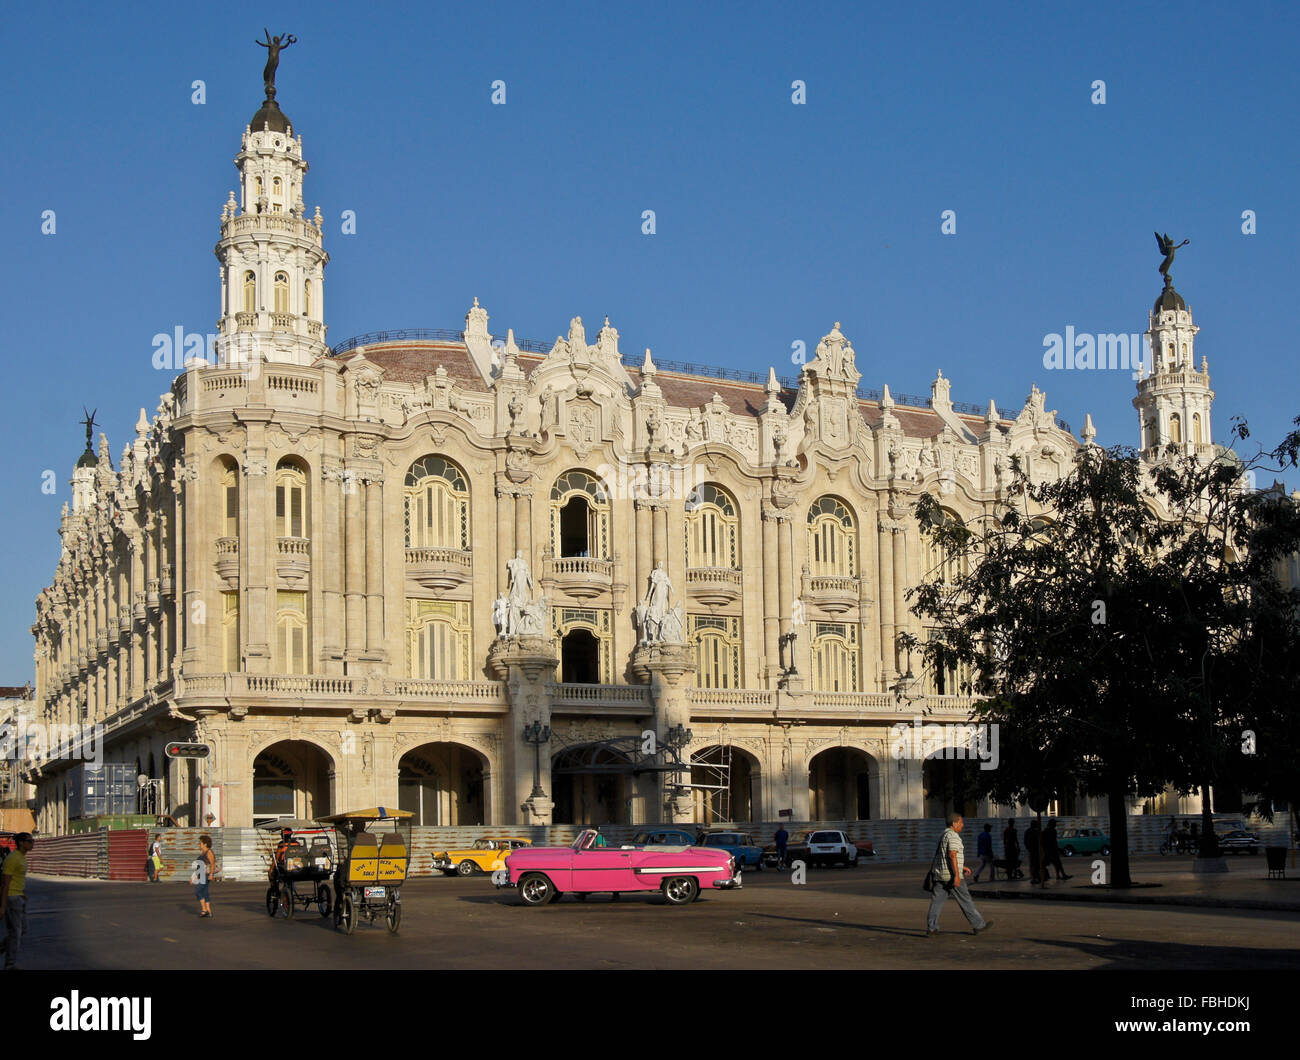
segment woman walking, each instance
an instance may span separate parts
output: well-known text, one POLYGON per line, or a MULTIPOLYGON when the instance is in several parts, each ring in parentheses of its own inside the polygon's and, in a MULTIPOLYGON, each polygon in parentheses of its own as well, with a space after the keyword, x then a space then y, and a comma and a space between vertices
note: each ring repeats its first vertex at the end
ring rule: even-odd
POLYGON ((193 862, 191 880, 195 887, 195 892, 200 904, 200 917, 212 917, 210 902, 210 879, 215 870, 215 857, 212 850, 212 841, 209 835, 204 834, 199 837, 200 849, 199 855, 193 862))

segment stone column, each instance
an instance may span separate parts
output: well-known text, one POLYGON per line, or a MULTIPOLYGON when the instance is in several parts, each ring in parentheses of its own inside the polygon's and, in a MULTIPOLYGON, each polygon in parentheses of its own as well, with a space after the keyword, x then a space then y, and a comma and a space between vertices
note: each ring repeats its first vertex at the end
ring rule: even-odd
POLYGON ((365 533, 366 639, 366 656, 369 661, 379 661, 385 658, 384 643, 384 600, 383 575, 384 553, 383 530, 383 478, 375 472, 371 472, 365 484, 365 533))
POLYGON ((251 673, 269 673, 279 664, 272 655, 274 609, 273 588, 274 564, 270 549, 273 539, 274 497, 266 450, 262 447, 262 425, 249 423, 249 446, 243 466, 245 479, 241 497, 240 585, 242 594, 241 623, 246 622, 244 640, 247 671, 251 673))
POLYGON ((880 587, 880 642, 879 646, 881 691, 886 690, 898 677, 897 665, 895 611, 893 543, 897 530, 897 523, 881 512, 878 522, 877 546, 879 559, 878 564, 880 587))
POLYGON ((365 648, 365 579, 364 532, 362 483, 349 471, 343 486, 344 518, 344 582, 346 623, 345 642, 346 657, 349 665, 354 665, 365 648))
POLYGON ((763 646, 765 663, 763 674, 765 688, 774 688, 780 675, 779 614, 779 590, 768 564, 777 551, 777 536, 780 516, 776 509, 764 503, 761 516, 762 532, 762 550, 760 574, 763 597, 763 646))
POLYGON ((895 623, 898 631, 905 631, 912 626, 908 613, 905 593, 907 588, 906 559, 906 543, 905 524, 896 517, 897 528, 892 534, 894 576, 893 577, 894 609, 895 623))
MULTIPOLYGON (((346 542, 343 520, 344 493, 347 488, 341 463, 335 457, 322 463, 321 490, 321 522, 313 530, 313 582, 320 587, 320 627, 313 637, 319 644, 318 658, 322 661, 324 673, 342 674, 346 620, 344 602, 343 572, 345 547, 339 548, 340 542, 346 542)), ((334 436, 326 436, 322 447, 329 445, 334 436)))
MULTIPOLYGON (((654 731, 660 746, 666 746, 668 733, 677 726, 689 730, 690 708, 684 675, 694 670, 694 654, 688 644, 652 644, 637 648, 633 664, 634 671, 649 677, 654 731)), ((686 770, 677 774, 659 773, 657 785, 658 802, 665 822, 675 824, 690 822, 693 812, 693 799, 688 791, 681 791, 677 785, 690 782, 688 745, 680 751, 686 770)))
POLYGON ((506 805, 499 811, 502 818, 514 816, 518 823, 528 825, 550 825, 554 808, 549 745, 541 745, 540 753, 522 739, 525 727, 535 722, 549 728, 552 719, 550 698, 547 689, 558 663, 553 640, 547 637, 513 636, 497 639, 489 652, 489 665, 500 680, 505 680, 510 706, 501 766, 503 773, 501 787, 506 805))

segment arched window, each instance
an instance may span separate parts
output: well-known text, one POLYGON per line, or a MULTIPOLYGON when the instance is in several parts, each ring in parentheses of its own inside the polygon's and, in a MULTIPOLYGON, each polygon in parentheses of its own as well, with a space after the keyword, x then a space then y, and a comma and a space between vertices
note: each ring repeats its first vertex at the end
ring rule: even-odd
POLYGON ((222 511, 222 536, 238 538, 239 534, 239 485, 238 470, 233 461, 224 461, 221 477, 222 511))
POLYGON ((405 481, 405 530, 407 547, 438 547, 466 550, 470 549, 469 489, 466 478, 459 467, 442 457, 429 455, 413 463, 407 473, 405 481))
MULTIPOLYGON (((939 667, 927 666, 924 678, 926 693, 932 695, 970 695, 972 691, 972 678, 970 665, 961 661, 939 667)), ((926 633, 927 642, 942 641, 942 632, 935 628, 927 628, 926 633)))
POLYGON ((859 663, 858 628, 855 624, 813 622, 812 663, 812 688, 817 691, 836 692, 859 692, 859 663))
MULTIPOLYGON (((964 554, 954 556, 947 553, 939 541, 930 535, 927 539, 927 579, 937 579, 940 583, 948 585, 955 584, 967 572, 967 562, 964 554)), ((946 509, 939 509, 936 517, 941 525, 946 527, 961 523, 960 517, 953 511, 946 509)))
POLYGON ((467 680, 470 673, 470 603, 464 602, 440 601, 407 599, 407 673, 411 678, 438 680, 467 680))
POLYGON ((244 273, 243 292, 243 311, 251 313, 256 311, 256 276, 251 270, 244 273))
POLYGON ((686 498, 686 564, 688 568, 716 568, 739 569, 739 520, 734 502, 727 492, 712 484, 702 484, 686 498))
POLYGON ((1194 413, 1192 417, 1192 440, 1196 445, 1204 444, 1205 440, 1203 436, 1202 421, 1201 417, 1199 413, 1194 413))
POLYGON ((558 557, 585 557, 605 560, 612 559, 609 500, 601 481, 585 471, 573 470, 558 477, 551 491, 551 532, 552 554, 558 557))
POLYGON ((695 646, 697 686, 701 688, 741 688, 741 650, 740 621, 739 617, 691 615, 689 619, 689 641, 695 646))
POLYGON ((306 476, 301 467, 289 461, 281 461, 276 470, 276 504, 277 536, 301 538, 309 536, 307 527, 306 476))
POLYGON ((1183 439, 1181 418, 1178 413, 1172 413, 1169 418, 1169 430, 1170 442, 1173 444, 1181 444, 1183 439))
POLYGON ((808 515, 808 567, 813 576, 834 576, 849 577, 856 576, 856 527, 854 519, 848 508, 836 498, 828 496, 819 499, 810 507, 808 515))
POLYGON ((287 272, 276 272, 274 278, 274 311, 278 313, 289 313, 289 284, 287 272))
POLYGON ((558 607, 550 610, 551 627, 560 642, 561 667, 560 678, 563 683, 610 683, 613 679, 613 667, 611 611, 607 609, 558 607))
POLYGON ((308 633, 307 596, 305 592, 278 591, 276 595, 277 600, 276 619, 276 648, 279 671, 284 674, 305 674, 309 672, 308 663, 309 642, 308 633))
POLYGON ((282 212, 282 180, 278 177, 274 177, 272 183, 272 212, 282 212))
POLYGON ((304 294, 303 315, 310 318, 312 311, 312 284, 310 279, 304 280, 304 294))

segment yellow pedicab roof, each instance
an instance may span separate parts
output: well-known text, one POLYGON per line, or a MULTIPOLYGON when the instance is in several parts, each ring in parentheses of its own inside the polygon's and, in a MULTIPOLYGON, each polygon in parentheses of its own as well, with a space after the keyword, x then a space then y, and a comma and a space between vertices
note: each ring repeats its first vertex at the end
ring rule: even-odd
POLYGON ((382 806, 325 816, 316 819, 322 824, 338 824, 356 820, 368 821, 393 819, 398 820, 410 819, 414 816, 414 812, 393 808, 386 808, 382 806))

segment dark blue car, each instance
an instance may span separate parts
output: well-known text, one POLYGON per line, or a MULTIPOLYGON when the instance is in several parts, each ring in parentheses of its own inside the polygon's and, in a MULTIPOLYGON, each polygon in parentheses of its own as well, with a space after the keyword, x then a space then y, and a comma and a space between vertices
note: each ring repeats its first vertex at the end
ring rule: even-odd
POLYGON ((709 831, 699 839, 697 845, 726 850, 734 857, 739 868, 753 868, 758 871, 762 870, 763 848, 756 843, 750 834, 731 830, 709 831))

